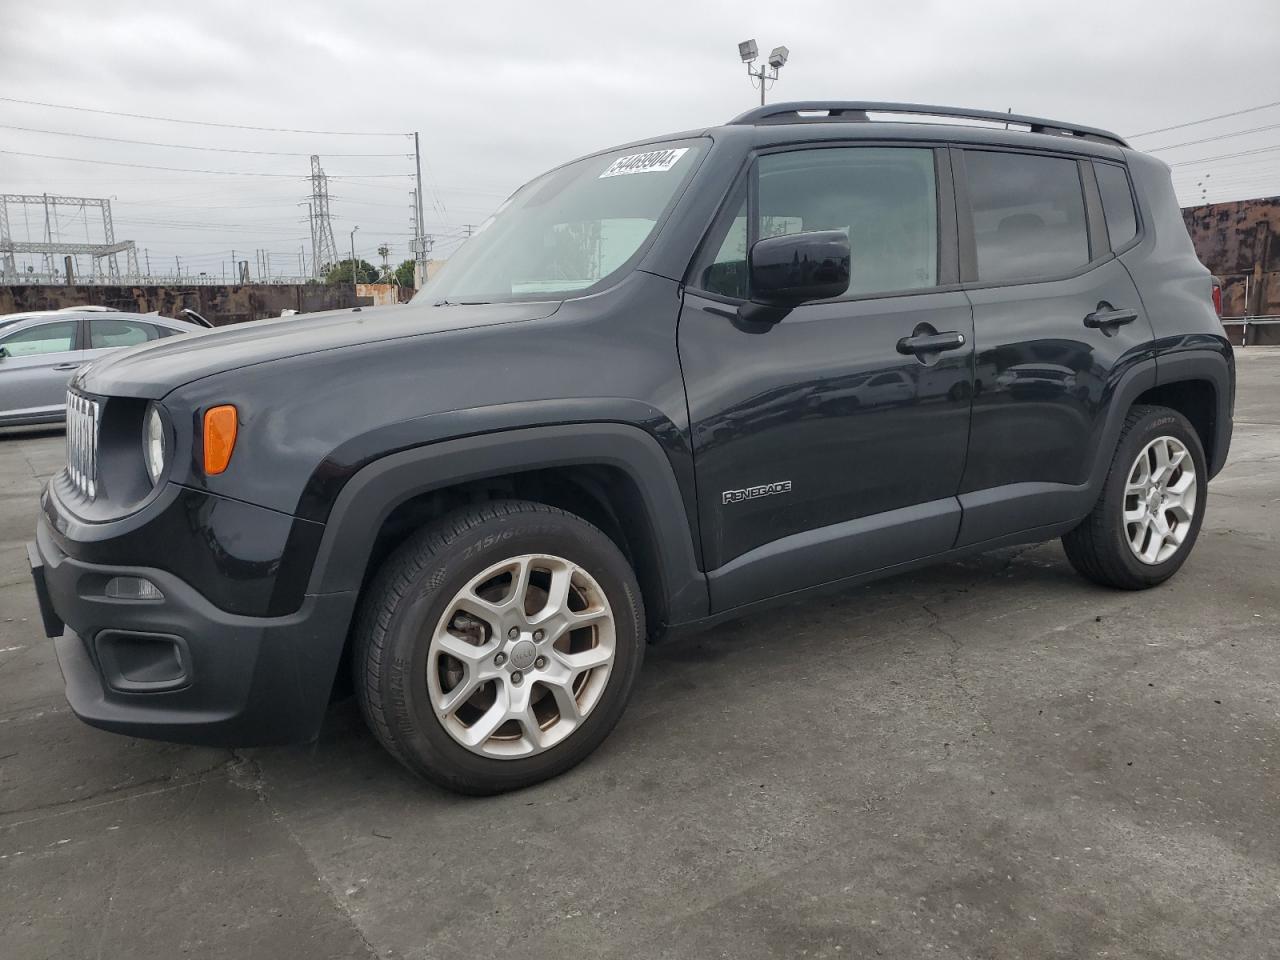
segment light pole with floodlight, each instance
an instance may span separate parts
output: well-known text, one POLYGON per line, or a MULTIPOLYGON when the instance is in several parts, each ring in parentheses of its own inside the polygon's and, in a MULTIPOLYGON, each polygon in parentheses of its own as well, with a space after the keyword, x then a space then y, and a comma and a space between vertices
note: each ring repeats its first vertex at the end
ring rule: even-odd
POLYGON ((790 50, 785 46, 777 46, 769 54, 767 62, 754 69, 752 65, 758 57, 758 48, 755 40, 751 39, 738 44, 740 58, 746 66, 748 75, 754 86, 758 79, 761 98, 761 106, 765 105, 766 91, 768 84, 777 80, 781 69, 788 60, 790 50))

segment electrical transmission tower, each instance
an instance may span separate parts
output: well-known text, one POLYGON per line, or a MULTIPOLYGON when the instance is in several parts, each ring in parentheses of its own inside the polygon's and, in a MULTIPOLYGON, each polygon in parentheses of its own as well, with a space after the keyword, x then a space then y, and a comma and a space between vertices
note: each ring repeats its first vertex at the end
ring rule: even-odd
POLYGON ((42 258, 42 272, 35 277, 40 282, 52 282, 55 277, 58 257, 69 258, 87 254, 91 259, 92 274, 78 279, 87 282, 121 282, 123 276, 136 281, 139 275, 135 241, 115 241, 110 199, 75 197, 48 194, 36 195, 0 194, 0 275, 7 282, 14 283, 19 279, 15 253, 39 254, 42 258), (79 207, 85 214, 87 231, 87 209, 94 206, 100 209, 103 226, 103 243, 73 243, 55 239, 51 228, 50 209, 60 206, 79 207), (44 217, 41 242, 17 241, 12 237, 8 207, 40 207, 44 217), (122 253, 126 255, 125 271, 122 276, 118 257, 122 253))
POLYGON ((337 263, 339 259, 333 232, 329 206, 327 178, 320 166, 320 159, 318 155, 311 155, 311 177, 312 193, 310 205, 312 248, 312 272, 314 277, 319 278, 333 265, 337 263))

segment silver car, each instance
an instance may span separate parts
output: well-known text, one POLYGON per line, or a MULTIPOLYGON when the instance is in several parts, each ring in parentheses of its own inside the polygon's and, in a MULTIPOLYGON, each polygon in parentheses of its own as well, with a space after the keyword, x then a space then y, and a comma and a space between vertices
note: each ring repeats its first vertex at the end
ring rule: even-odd
POLYGON ((182 311, 191 319, 176 320, 152 314, 146 315, 88 308, 77 308, 0 316, 0 426, 61 422, 64 418, 67 382, 79 366, 109 352, 171 336, 200 332, 210 325, 192 311, 182 311))

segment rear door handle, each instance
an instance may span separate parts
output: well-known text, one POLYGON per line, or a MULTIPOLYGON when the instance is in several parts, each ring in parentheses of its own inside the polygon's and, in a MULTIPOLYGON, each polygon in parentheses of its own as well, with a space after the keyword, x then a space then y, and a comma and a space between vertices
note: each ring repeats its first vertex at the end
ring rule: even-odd
POLYGON ((914 335, 900 339, 897 343, 897 351, 901 354, 913 354, 917 355, 959 349, 965 345, 966 339, 964 335, 956 331, 938 333, 914 335))
POLYGON ((76 370, 80 365, 80 363, 64 363, 53 366, 53 370, 59 371, 76 370))
POLYGON ((1139 315, 1135 310, 1124 308, 1112 308, 1110 304, 1102 302, 1094 312, 1086 316, 1083 321, 1084 325, 1089 328, 1100 328, 1110 326, 1118 326, 1135 321, 1139 315))

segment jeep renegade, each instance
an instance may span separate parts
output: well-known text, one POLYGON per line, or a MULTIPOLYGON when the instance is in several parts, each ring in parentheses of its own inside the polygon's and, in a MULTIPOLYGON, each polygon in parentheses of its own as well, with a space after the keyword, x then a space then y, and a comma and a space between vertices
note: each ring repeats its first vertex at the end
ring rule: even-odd
POLYGON ((723 126, 627 145, 563 165, 522 187, 406 306, 324 312, 163 341, 94 362, 78 371, 68 392, 67 465, 47 486, 30 558, 46 631, 54 638, 71 708, 87 723, 121 733, 201 744, 250 745, 314 739, 333 692, 351 684, 374 735, 410 770, 456 791, 491 794, 566 771, 597 747, 619 719, 637 678, 646 639, 739 617, 811 590, 836 588, 997 547, 1061 537, 1070 563, 1089 580, 1122 590, 1153 587, 1173 575, 1191 552, 1205 512, 1207 485, 1226 460, 1232 429, 1234 359, 1213 306, 1211 277, 1194 255, 1165 165, 1105 131, 1031 117, 908 104, 825 102, 761 106, 723 126))

